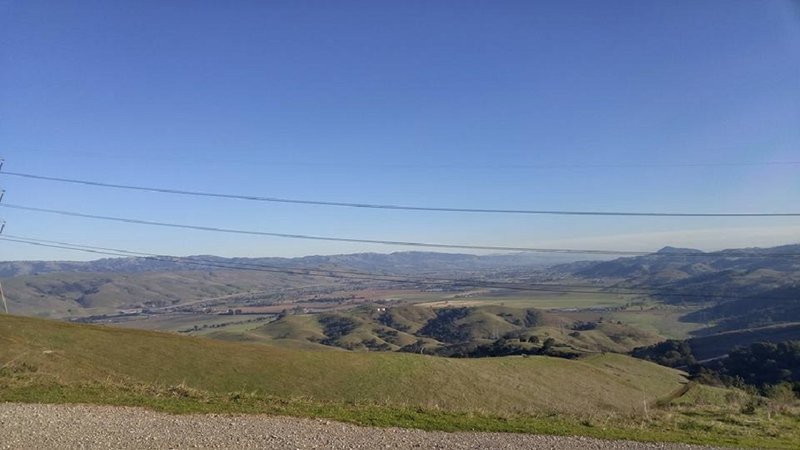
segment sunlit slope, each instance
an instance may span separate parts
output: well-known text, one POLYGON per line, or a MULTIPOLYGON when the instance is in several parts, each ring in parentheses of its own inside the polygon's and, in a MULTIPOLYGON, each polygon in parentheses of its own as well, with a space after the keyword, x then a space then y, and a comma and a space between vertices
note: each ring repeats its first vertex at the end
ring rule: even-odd
POLYGON ((308 348, 323 345, 353 350, 403 351, 418 352, 408 347, 420 341, 428 354, 447 355, 447 346, 461 346, 472 350, 481 345, 490 345, 500 340, 509 340, 521 350, 515 354, 529 353, 534 354, 544 340, 551 337, 570 354, 604 352, 627 353, 634 348, 653 344, 663 340, 655 334, 618 323, 609 322, 593 323, 591 327, 575 333, 572 328, 565 328, 566 320, 547 312, 531 308, 514 308, 495 306, 448 308, 433 308, 414 305, 407 305, 380 310, 366 306, 347 311, 318 314, 289 315, 241 333, 210 333, 209 337, 226 340, 270 343, 276 345, 308 348), (529 344, 530 337, 536 337, 537 344, 529 344))
POLYGON ((580 413, 636 413, 642 411, 644 398, 652 402, 678 390, 684 380, 680 372, 621 355, 599 355, 583 360, 568 360, 548 357, 463 359, 449 359, 412 354, 301 350, 173 335, 163 333, 81 325, 12 316, 0 316, 0 365, 7 368, 24 367, 31 377, 67 384, 113 380, 168 386, 180 384, 212 392, 255 392, 287 398, 305 397, 312 400, 335 402, 366 402, 390 405, 407 405, 456 411, 476 411, 501 414, 545 412, 580 413))

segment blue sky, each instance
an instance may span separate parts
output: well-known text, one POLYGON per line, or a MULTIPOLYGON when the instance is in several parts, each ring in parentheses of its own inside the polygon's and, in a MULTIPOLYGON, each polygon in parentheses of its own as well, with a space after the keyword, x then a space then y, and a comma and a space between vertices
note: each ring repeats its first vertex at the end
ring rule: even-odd
MULTIPOLYGON (((796 211, 800 192, 800 165, 670 166, 683 164, 800 161, 800 7, 789 1, 506 1, 407 1, 119 2, 0 1, 0 147, 6 170, 119 183, 308 199, 464 207, 699 212, 753 212, 796 211)), ((800 219, 694 219, 512 216, 375 211, 202 199, 106 190, 0 177, 8 203, 161 221, 290 233, 467 244, 648 250, 671 244, 712 248, 800 242, 800 219)), ((274 256, 399 250, 393 247, 235 236, 74 219, 0 208, 10 234, 172 254, 274 256)), ((92 256, 1 242, 0 259, 66 258, 84 259, 92 256)))

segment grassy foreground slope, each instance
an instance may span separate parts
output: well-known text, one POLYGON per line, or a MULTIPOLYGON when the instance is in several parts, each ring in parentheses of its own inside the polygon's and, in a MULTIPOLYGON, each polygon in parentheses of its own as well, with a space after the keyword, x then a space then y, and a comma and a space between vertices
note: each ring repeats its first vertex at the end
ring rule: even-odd
POLYGON ((411 354, 330 350, 295 350, 267 345, 219 341, 163 333, 92 326, 0 315, 0 401, 79 403, 143 406, 170 412, 264 413, 328 418, 367 425, 413 427, 427 429, 526 432, 656 441, 672 441, 766 448, 794 448, 800 436, 800 420, 796 411, 780 412, 760 405, 750 408, 751 397, 742 392, 723 389, 712 391, 688 384, 680 372, 621 355, 598 355, 579 360, 538 357, 452 359, 411 354), (741 414, 743 406, 754 411, 741 414))
POLYGON ((612 414, 630 415, 643 411, 643 399, 653 402, 679 389, 685 380, 679 372, 624 356, 610 354, 577 361, 543 357, 520 358, 450 359, 408 354, 297 350, 268 346, 225 342, 153 332, 79 325, 28 318, 1 316, 0 324, 0 365, 26 365, 38 375, 66 384, 108 379, 163 386, 182 385, 210 392, 255 392, 289 399, 300 397, 326 402, 364 402, 387 405, 432 408, 454 411, 499 414, 528 413, 558 413, 577 414, 588 411, 605 411, 612 414), (565 395, 565 389, 576 395, 565 395))

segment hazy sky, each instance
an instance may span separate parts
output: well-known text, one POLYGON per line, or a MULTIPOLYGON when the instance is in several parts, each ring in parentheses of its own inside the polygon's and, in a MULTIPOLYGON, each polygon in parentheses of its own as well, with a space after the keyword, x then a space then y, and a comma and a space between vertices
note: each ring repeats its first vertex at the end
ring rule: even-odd
MULTIPOLYGON (((800 210, 800 164, 691 166, 695 164, 800 161, 800 7, 789 1, 339 1, 128 1, 24 1, 0 1, 0 155, 6 158, 4 170, 130 184, 306 199, 462 207, 689 212, 775 212, 800 210)), ((800 242, 800 219, 696 219, 513 216, 379 211, 191 198, 80 187, 0 176, 6 203, 161 221, 287 233, 470 244, 648 250, 671 244, 713 248, 800 242)), ((162 253, 259 256, 399 250, 391 247, 227 235, 92 221, 0 208, 10 234, 162 253)), ((0 259, 64 258, 83 259, 93 256, 0 242, 0 259)))

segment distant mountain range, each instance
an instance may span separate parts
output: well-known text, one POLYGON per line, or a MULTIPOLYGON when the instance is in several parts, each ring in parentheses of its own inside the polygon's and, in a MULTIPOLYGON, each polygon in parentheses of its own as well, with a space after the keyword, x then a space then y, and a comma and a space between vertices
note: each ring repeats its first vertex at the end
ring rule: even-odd
POLYGON ((575 255, 545 255, 526 253, 499 255, 480 255, 427 252, 365 253, 295 258, 225 258, 213 256, 194 256, 170 260, 151 258, 109 258, 86 262, 50 261, 28 261, 0 262, 0 274, 8 288, 6 294, 18 310, 55 317, 78 314, 86 308, 101 309, 126 308, 146 301, 167 304, 255 290, 275 290, 294 287, 297 281, 287 274, 232 270, 225 267, 264 267, 276 269, 339 270, 408 276, 431 275, 456 278, 467 273, 489 279, 495 274, 507 281, 517 278, 524 280, 542 269, 563 279, 587 279, 620 288, 645 289, 654 292, 651 296, 667 303, 699 304, 704 307, 686 319, 714 324, 707 332, 732 331, 778 323, 800 322, 800 255, 800 245, 785 245, 780 247, 735 249, 706 253, 693 249, 666 247, 654 254, 597 261, 574 261, 575 255))
POLYGON ((783 275, 800 270, 800 244, 767 248, 753 248, 733 249, 706 253, 700 250, 685 248, 666 247, 655 253, 643 256, 620 258, 608 261, 596 262, 588 262, 584 261, 557 266, 553 270, 568 273, 585 278, 610 278, 623 279, 632 284, 638 283, 644 285, 666 285, 681 281, 715 274, 735 272, 746 272, 750 273, 760 270, 767 270, 783 275))
POLYGON ((390 254, 367 253, 296 258, 225 258, 213 256, 195 256, 171 259, 143 258, 111 258, 85 262, 51 261, 21 261, 0 263, 0 275, 11 310, 16 313, 46 317, 75 317, 112 313, 119 310, 163 307, 234 295, 256 295, 273 300, 281 296, 283 292, 311 284, 321 291, 336 285, 340 288, 356 286, 360 280, 323 277, 312 278, 288 269, 332 271, 360 272, 413 277, 426 276, 453 278, 469 275, 491 277, 493 273, 530 273, 556 262, 564 262, 564 257, 555 254, 551 258, 528 254, 492 255, 483 256, 426 252, 399 252, 390 254), (257 270, 233 270, 251 268, 257 270))
POLYGON ((599 262, 580 262, 557 266, 551 270, 581 278, 615 280, 616 286, 654 290, 653 296, 669 303, 697 303, 711 305, 685 317, 688 321, 714 322, 715 326, 704 331, 708 333, 739 330, 781 323, 800 322, 800 245, 785 245, 780 247, 735 249, 709 253, 704 253, 698 250, 667 247, 654 254, 599 262))
POLYGON ((391 254, 364 253, 323 256, 311 256, 295 258, 226 258, 214 256, 190 256, 169 260, 143 257, 123 258, 108 258, 85 262, 57 261, 22 261, 0 262, 0 277, 12 277, 53 273, 134 273, 176 271, 219 270, 218 265, 260 265, 280 268, 331 269, 335 268, 371 272, 404 275, 432 273, 510 269, 539 268, 575 260, 575 255, 545 255, 525 253, 498 255, 477 255, 429 252, 396 252, 391 254))

